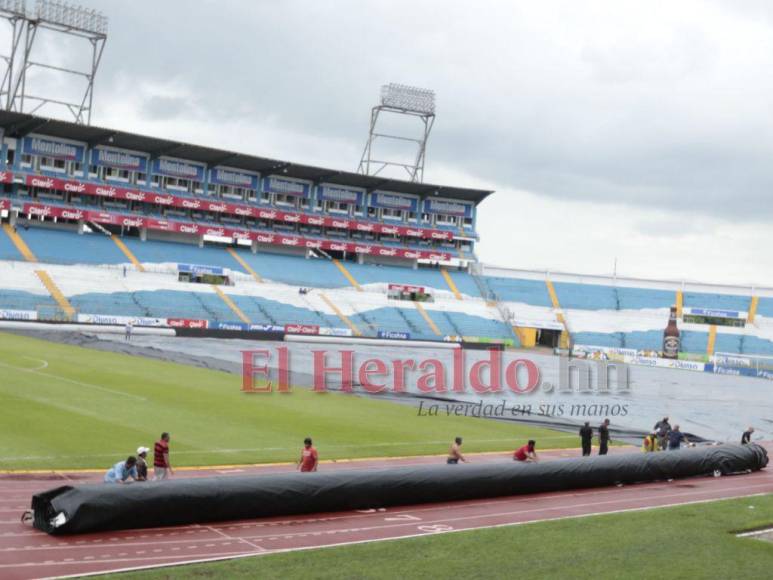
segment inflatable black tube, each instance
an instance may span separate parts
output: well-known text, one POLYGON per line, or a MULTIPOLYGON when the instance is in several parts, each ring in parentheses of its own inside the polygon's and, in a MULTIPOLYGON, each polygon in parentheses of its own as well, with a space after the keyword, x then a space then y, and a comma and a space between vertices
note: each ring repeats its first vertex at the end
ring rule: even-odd
POLYGON ((68 534, 134 528, 141 528, 336 511, 483 498, 672 479, 721 473, 725 475, 759 470, 768 464, 765 448, 752 444, 711 446, 650 454, 635 453, 560 460, 529 464, 515 462, 409 467, 372 470, 345 470, 311 473, 288 473, 235 477, 196 478, 128 485, 99 484, 61 487, 33 496, 34 527, 52 534, 68 534))

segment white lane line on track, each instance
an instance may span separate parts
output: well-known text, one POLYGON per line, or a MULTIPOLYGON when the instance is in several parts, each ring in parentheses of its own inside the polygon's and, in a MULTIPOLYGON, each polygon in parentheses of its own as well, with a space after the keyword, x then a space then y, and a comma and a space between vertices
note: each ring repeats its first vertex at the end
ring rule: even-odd
POLYGON ((101 385, 96 385, 91 383, 87 383, 68 378, 52 373, 43 372, 40 370, 30 369, 0 362, 0 366, 20 371, 47 377, 103 392, 144 402, 148 400, 146 398, 105 387, 101 385))
POLYGON ((203 526, 207 529, 221 536, 226 539, 230 542, 235 542, 245 544, 251 547, 260 552, 264 552, 266 550, 262 547, 252 542, 245 538, 233 537, 225 533, 210 526, 203 526))
MULTIPOLYGON (((703 500, 640 508, 623 509, 610 512, 603 512, 583 515, 561 516, 544 520, 534 520, 522 522, 480 526, 476 528, 454 529, 438 533, 455 533, 482 528, 497 528, 531 524, 543 521, 554 521, 566 519, 578 519, 584 517, 602 516, 607 514, 643 511, 660 508, 699 504, 730 499, 737 499, 741 497, 759 497, 767 493, 758 493, 728 498, 703 500)), ((390 538, 356 540, 323 545, 294 548, 273 549, 257 555, 265 555, 319 549, 323 549, 378 542, 408 539, 427 536, 426 532, 390 538)), ((161 567, 166 564, 152 564, 144 566, 139 566, 62 576, 54 577, 48 580, 63 580, 69 578, 94 576, 104 574, 105 572, 116 573, 146 570, 161 567)), ((240 553, 235 555, 212 555, 206 558, 171 562, 166 565, 181 565, 247 558, 257 556, 253 553, 240 553)))

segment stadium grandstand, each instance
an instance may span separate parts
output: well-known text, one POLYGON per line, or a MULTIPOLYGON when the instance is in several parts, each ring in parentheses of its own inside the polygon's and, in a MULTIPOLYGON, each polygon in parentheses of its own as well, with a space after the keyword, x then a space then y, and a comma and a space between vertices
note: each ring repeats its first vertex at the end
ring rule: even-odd
POLYGON ((308 166, 3 110, 0 115, 2 133, 0 210, 4 232, 0 237, 0 314, 7 319, 121 323, 130 317, 137 324, 239 329, 300 327, 301 332, 372 337, 498 342, 513 347, 569 348, 576 345, 643 352, 659 350, 670 306, 676 305, 681 322, 683 359, 705 360, 716 352, 763 356, 773 354, 773 290, 768 289, 574 275, 495 268, 478 263, 475 252, 477 207, 492 191, 417 183, 308 166))

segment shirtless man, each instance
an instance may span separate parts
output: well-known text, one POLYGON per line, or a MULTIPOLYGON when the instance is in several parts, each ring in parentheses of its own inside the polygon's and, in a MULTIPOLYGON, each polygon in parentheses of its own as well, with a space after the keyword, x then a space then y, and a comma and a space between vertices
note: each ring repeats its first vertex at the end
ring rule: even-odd
POLYGON ((453 443, 450 448, 447 460, 447 464, 458 464, 459 461, 466 462, 468 461, 461 452, 461 447, 463 441, 461 437, 456 437, 453 443))

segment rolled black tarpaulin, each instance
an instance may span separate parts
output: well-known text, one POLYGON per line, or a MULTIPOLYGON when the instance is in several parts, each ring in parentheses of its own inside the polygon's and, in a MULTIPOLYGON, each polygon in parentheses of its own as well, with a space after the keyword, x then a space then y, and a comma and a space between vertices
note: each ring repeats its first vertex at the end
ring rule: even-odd
POLYGON ((66 534, 211 522, 473 499, 655 481, 713 474, 717 471, 724 475, 760 470, 768 464, 768 455, 763 447, 752 444, 710 446, 650 454, 634 453, 559 460, 532 464, 516 462, 388 468, 373 470, 346 470, 311 473, 286 473, 233 477, 206 477, 126 485, 99 484, 60 487, 32 497, 35 527, 51 534, 66 534))

